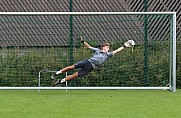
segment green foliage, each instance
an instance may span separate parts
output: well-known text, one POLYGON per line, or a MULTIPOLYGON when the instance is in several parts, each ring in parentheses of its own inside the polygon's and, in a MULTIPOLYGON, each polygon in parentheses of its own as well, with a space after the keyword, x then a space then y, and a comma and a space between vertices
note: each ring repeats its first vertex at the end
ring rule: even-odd
MULTIPOLYGON (((69 86, 167 86, 169 83, 169 62, 168 45, 162 44, 164 45, 152 43, 148 48, 148 60, 145 60, 144 53, 144 46, 137 46, 134 48, 129 48, 124 50, 120 53, 114 56, 106 62, 99 68, 85 76, 78 79, 73 80, 68 83, 69 86), (146 70, 148 74, 146 79, 144 76, 145 74, 145 66, 147 66, 148 70, 146 70), (146 65, 145 61, 149 62, 146 65)), ((40 70, 58 70, 69 65, 69 49, 67 48, 56 47, 26 48, 21 48, 17 47, 15 48, 2 48, 0 57, 1 59, 0 70, 1 68, 0 77, 0 86, 37 86, 38 82, 38 75, 40 70)), ((81 46, 74 48, 73 55, 73 62, 75 63, 81 60, 92 57, 92 53, 86 47, 81 46)), ((181 86, 181 70, 180 72, 181 63, 179 57, 181 57, 180 48, 177 51, 177 87, 180 88, 181 86)), ((41 86, 51 86, 52 82, 50 79, 51 73, 42 73, 41 82, 41 86)), ((118 48, 122 43, 120 42, 119 44, 117 43, 111 45, 111 49, 114 50, 118 48)), ((59 78, 65 77, 65 75, 61 75, 59 78)), ((72 73, 78 70, 72 70, 71 73, 72 73)), ((180 44, 177 45, 180 46, 180 44)))
MULTIPOLYGON (((60 48, 57 49, 53 48, 39 48, 41 49, 33 48, 22 48, 24 49, 17 48, 13 48, 15 49, 9 48, 11 49, 4 49, 2 50, 1 61, 1 81, 0 86, 37 86, 38 76, 39 71, 42 70, 50 70, 57 69, 61 67, 66 66, 65 63, 67 59, 67 57, 63 55, 61 51, 64 51, 60 48)), ((50 81, 44 80, 42 81, 47 81, 47 83, 43 85, 46 85, 50 83, 50 81)))

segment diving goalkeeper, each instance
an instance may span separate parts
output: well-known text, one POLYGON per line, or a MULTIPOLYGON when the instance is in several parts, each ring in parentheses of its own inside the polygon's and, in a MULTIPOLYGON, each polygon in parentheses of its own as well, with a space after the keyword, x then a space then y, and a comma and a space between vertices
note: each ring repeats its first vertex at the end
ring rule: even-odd
POLYGON ((57 76, 62 73, 64 73, 70 70, 77 69, 75 68, 80 68, 80 70, 71 75, 67 76, 68 77, 61 79, 57 79, 59 80, 55 81, 54 86, 55 86, 66 81, 79 77, 85 75, 90 72, 94 70, 94 69, 99 67, 107 60, 114 55, 121 51, 125 48, 127 47, 131 47, 136 43, 132 40, 127 40, 129 41, 125 42, 123 46, 113 51, 109 52, 110 46, 108 43, 104 43, 101 47, 101 49, 95 48, 91 46, 86 42, 84 41, 82 37, 79 38, 81 42, 84 46, 88 48, 94 52, 94 54, 91 58, 80 61, 75 64, 64 68, 58 71, 53 75, 51 77, 52 80, 55 80, 56 76, 57 76))

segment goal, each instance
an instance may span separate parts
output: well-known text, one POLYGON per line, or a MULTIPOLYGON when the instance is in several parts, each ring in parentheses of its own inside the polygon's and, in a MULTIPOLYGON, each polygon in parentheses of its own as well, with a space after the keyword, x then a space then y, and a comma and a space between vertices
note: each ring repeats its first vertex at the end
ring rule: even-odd
MULTIPOLYGON (((0 26, 1 30, 0 35, 0 56, 1 60, 0 75, 0 89, 160 89, 176 91, 176 12, 0 12, 0 26), (80 35, 92 46, 97 48, 103 43, 107 42, 111 44, 111 50, 121 47, 124 42, 128 40, 134 40, 137 44, 132 48, 123 49, 124 51, 110 58, 104 65, 85 76, 67 82, 59 86, 52 87, 52 81, 50 78, 51 74, 62 68, 73 64, 81 60, 91 57, 92 53, 81 44, 77 39, 80 35)), ((74 70, 64 74, 60 75, 59 78, 62 78, 73 73, 78 70, 74 70)))

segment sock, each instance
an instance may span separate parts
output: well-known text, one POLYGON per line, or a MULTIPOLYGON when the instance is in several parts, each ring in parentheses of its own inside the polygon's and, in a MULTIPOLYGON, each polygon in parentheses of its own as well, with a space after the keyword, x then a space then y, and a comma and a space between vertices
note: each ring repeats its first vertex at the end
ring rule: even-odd
POLYGON ((66 81, 65 78, 61 80, 61 84, 62 83, 66 81))
POLYGON ((61 73, 62 73, 61 69, 60 71, 57 71, 56 74, 57 75, 61 73))

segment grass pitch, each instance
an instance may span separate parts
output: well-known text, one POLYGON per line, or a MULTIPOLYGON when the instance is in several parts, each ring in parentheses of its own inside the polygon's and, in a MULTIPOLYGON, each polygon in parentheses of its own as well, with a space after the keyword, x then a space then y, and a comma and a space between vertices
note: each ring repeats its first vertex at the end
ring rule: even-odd
POLYGON ((63 90, 42 90, 39 92, 36 90, 0 90, 0 117, 3 118, 64 118, 181 118, 181 89, 174 93, 169 91, 159 90, 68 90, 67 92, 63 90))

